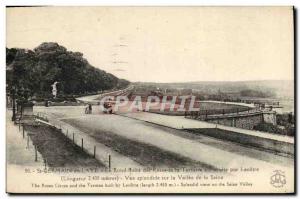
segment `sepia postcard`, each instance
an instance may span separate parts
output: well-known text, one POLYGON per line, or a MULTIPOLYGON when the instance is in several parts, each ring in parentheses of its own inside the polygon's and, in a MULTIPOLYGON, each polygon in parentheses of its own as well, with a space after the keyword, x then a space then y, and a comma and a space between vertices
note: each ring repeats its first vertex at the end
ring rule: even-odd
POLYGON ((42 7, 6 7, 6 193, 32 193, 155 194, 295 194, 295 151, 294 34, 294 6, 262 7, 120 7, 71 7, 48 6, 42 7))

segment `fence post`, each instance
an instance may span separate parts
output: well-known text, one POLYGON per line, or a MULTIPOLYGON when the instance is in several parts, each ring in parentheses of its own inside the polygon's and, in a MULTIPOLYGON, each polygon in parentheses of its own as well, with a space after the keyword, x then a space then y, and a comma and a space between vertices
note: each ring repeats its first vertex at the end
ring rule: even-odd
POLYGON ((29 136, 27 132, 27 147, 29 150, 29 136))
POLYGON ((21 126, 20 128, 21 122, 19 118, 19 132, 20 130, 21 126))
POLYGON ((73 144, 75 144, 74 133, 73 134, 73 144))
POLYGON ((83 145, 83 137, 81 140, 81 144, 82 152, 84 150, 83 145))
POLYGON ((96 146, 94 146, 94 159, 96 156, 96 146))
POLYGON ((23 140, 25 136, 24 126, 23 127, 23 140))
POLYGON ((35 162, 37 162, 37 147, 35 145, 35 162))
POLYGON ((48 160, 44 159, 45 169, 47 168, 47 161, 48 160))
POLYGON ((111 168, 111 155, 109 155, 109 171, 111 168))

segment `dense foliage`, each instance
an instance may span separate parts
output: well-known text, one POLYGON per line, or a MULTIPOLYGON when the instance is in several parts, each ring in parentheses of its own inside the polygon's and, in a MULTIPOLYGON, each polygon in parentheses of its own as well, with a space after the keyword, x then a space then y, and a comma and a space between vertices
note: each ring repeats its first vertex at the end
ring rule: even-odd
POLYGON ((255 126, 254 125, 254 130, 262 131, 272 133, 279 134, 283 135, 294 136, 295 132, 295 128, 294 125, 290 125, 290 124, 285 126, 281 128, 278 126, 274 125, 270 123, 261 123, 255 126))
POLYGON ((287 113, 283 114, 279 114, 276 116, 277 124, 282 126, 293 125, 295 124, 295 115, 294 115, 291 113, 287 113))
POLYGON ((270 91, 260 91, 249 89, 245 90, 240 91, 240 95, 243 97, 262 97, 260 98, 274 97, 274 93, 270 91))
POLYGON ((33 50, 21 49, 14 48, 6 49, 7 79, 8 89, 13 85, 17 87, 22 87, 29 90, 31 95, 50 94, 52 89, 51 85, 56 81, 58 82, 57 87, 60 94, 82 94, 91 93, 103 90, 126 87, 129 83, 127 80, 119 79, 113 75, 90 65, 87 60, 83 58, 83 54, 79 52, 74 52, 68 51, 65 47, 61 46, 56 43, 43 43, 33 50))

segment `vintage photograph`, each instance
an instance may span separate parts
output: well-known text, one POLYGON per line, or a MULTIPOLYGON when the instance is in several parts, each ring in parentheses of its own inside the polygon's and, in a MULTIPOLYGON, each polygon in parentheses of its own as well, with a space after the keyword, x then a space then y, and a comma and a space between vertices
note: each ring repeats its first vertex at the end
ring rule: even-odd
POLYGON ((291 194, 295 192, 295 154, 294 31, 294 10, 293 6, 253 7, 170 7, 106 7, 102 6, 78 7, 45 6, 41 7, 6 7, 6 193, 90 193, 97 194, 136 193, 147 194, 151 193, 214 194, 255 194, 291 194))

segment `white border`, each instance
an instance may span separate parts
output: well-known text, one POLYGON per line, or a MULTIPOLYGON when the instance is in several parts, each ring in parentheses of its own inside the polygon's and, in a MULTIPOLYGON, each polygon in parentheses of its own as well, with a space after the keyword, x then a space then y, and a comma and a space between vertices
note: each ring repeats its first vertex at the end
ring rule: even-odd
POLYGON ((266 5, 292 5, 296 4, 297 0, 267 0, 263 1, 255 0, 226 0, 228 1, 220 0, 203 0, 199 1, 193 0, 154 0, 150 1, 140 0, 86 0, 30 0, 26 1, 22 0, 5 0, 4 2, 10 5, 57 5, 68 6, 66 5, 78 6, 82 5, 82 6, 105 5, 110 5, 114 6, 123 5, 134 5, 139 6, 160 5, 169 6, 167 5, 179 6, 190 5, 188 6, 195 5, 205 6, 228 5, 226 6, 233 5, 261 5, 259 6, 266 5))
MULTIPOLYGON (((5 37, 5 6, 15 6, 19 5, 26 6, 38 5, 51 6, 97 6, 143 6, 216 6, 236 6, 240 5, 245 6, 249 5, 260 6, 266 6, 270 5, 274 6, 287 5, 294 5, 297 10, 298 15, 297 26, 299 28, 299 20, 300 0, 226 0, 228 1, 220 0, 198 0, 200 1, 192 0, 153 0, 151 1, 141 0, 79 0, 11 0, 2 0, 0 3, 0 22, 1 46, 0 51, 1 57, 0 62, 2 71, 0 73, 0 91, 1 95, 0 102, 0 130, 0 143, 1 148, 0 153, 0 199, 12 197, 5 193, 5 129, 5 84, 5 48, 6 44, 5 37)), ((69 195, 67 196, 52 196, 56 198, 90 198, 90 196, 78 195, 79 196, 69 195)), ((42 196, 38 195, 33 198, 45 198, 48 196, 42 196)), ((30 198, 34 196, 20 196, 18 198, 30 198)), ((261 198, 265 198, 265 196, 254 196, 252 197, 261 198)), ((99 196, 103 198, 112 197, 110 196, 99 196)), ((286 196, 275 197, 278 198, 285 198, 286 196)), ((298 183, 297 189, 299 192, 299 181, 298 183)), ((299 41, 299 32, 298 30, 297 35, 299 41)), ((296 56, 299 57, 299 49, 296 56)), ((241 198, 245 196, 239 196, 235 198, 241 198)), ((297 117, 297 121, 299 124, 299 117, 297 117)), ((299 93, 299 86, 296 92, 299 93)), ((185 198, 189 196, 181 196, 185 198)), ((298 71, 297 77, 299 74, 299 69, 298 71)), ((211 196, 215 198, 218 196, 211 196)), ((163 196, 159 196, 161 199, 163 196)), ((297 137, 299 140, 299 135, 297 137)), ((299 98, 297 102, 298 104, 299 98)))

